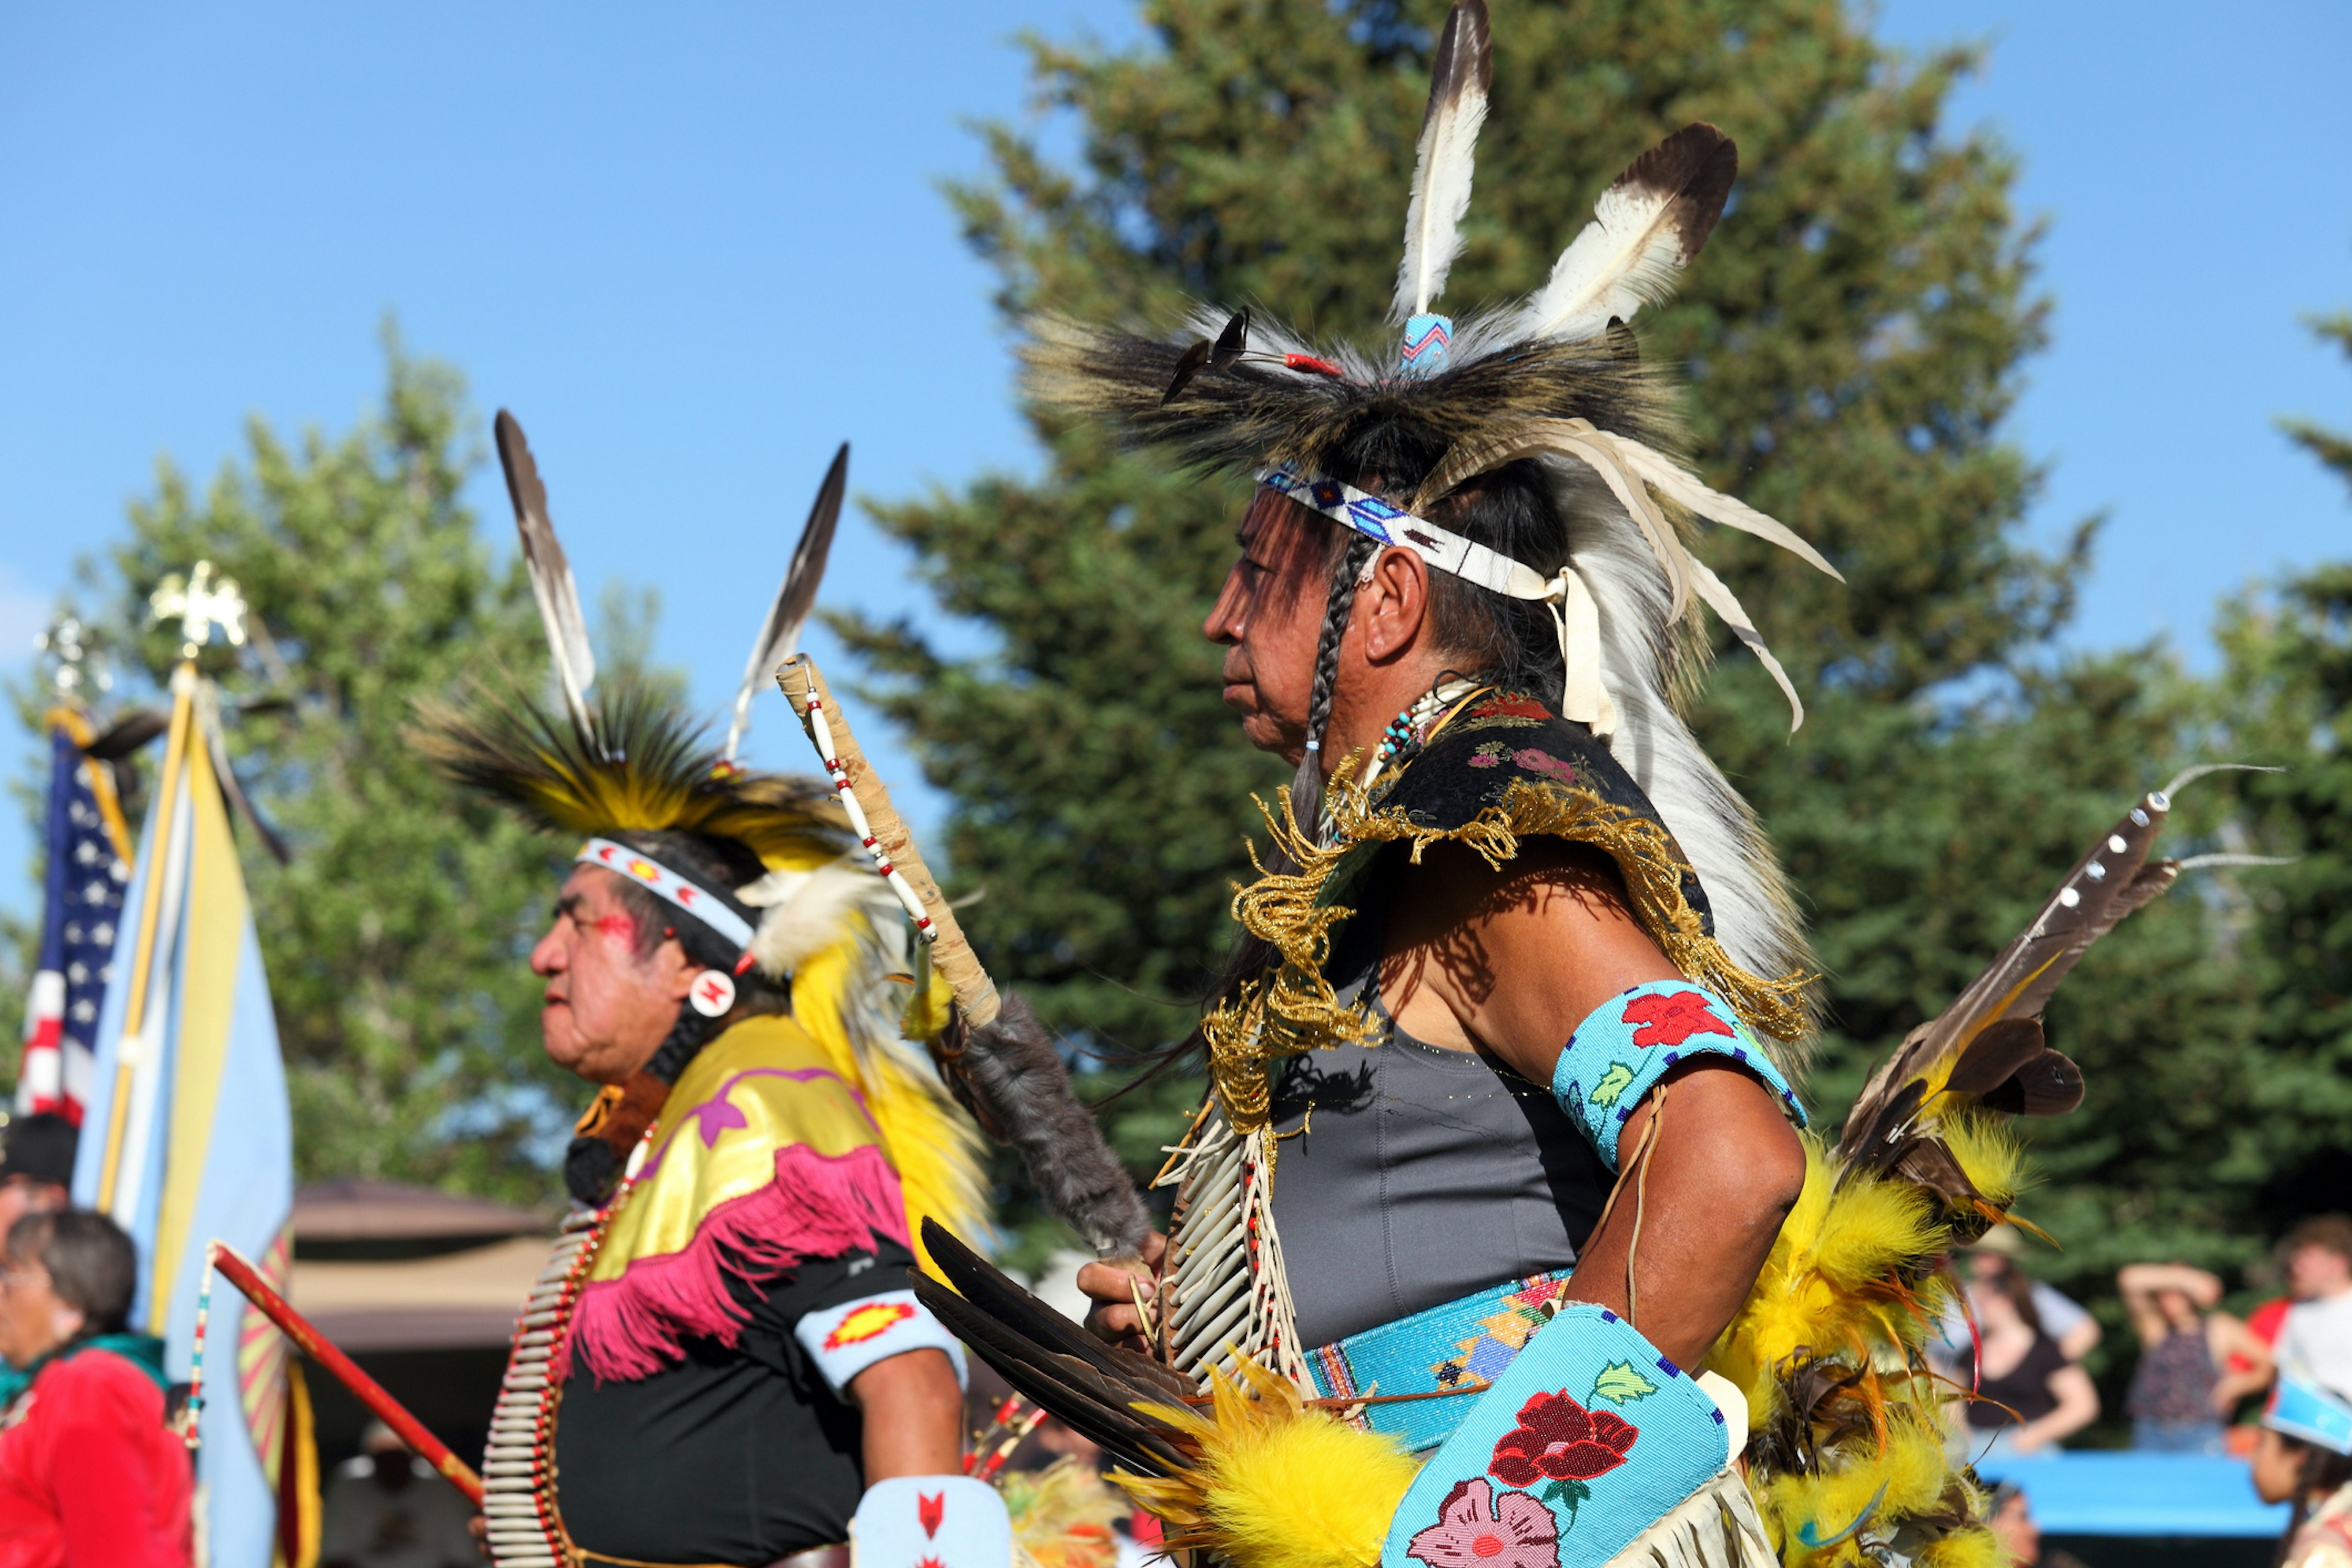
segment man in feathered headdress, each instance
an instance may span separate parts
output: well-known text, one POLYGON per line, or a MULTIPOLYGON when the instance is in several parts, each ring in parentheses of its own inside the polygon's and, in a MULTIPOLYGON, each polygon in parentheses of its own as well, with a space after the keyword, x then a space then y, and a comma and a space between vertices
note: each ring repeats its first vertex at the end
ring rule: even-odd
POLYGON ((821 783, 743 772, 731 760, 754 685, 791 649, 812 604, 846 475, 845 446, 753 656, 725 752, 709 748, 673 701, 628 686, 589 696, 594 675, 574 592, 520 428, 502 412, 496 431, 565 702, 561 712, 478 689, 469 705, 425 710, 422 742, 446 772, 573 837, 576 853, 530 964, 544 979, 543 1044, 551 1059, 601 1089, 567 1155, 564 1178, 576 1204, 520 1326, 486 1460, 488 1542, 498 1563, 833 1562, 866 1487, 892 1477, 928 1477, 926 1506, 1002 1507, 960 1477, 961 1350, 904 1287, 923 1216, 971 1226, 984 1218, 976 1136, 917 1044, 940 1003, 926 979, 909 1003, 906 922, 887 886, 860 863, 837 804, 821 783))
POLYGON ((1948 1296, 1939 1254, 2002 1216, 2013 1190, 2015 1150, 1978 1111, 2057 1112, 2080 1100, 2080 1073, 2042 1042, 2038 1015, 2059 977, 2099 933, 2169 885, 2178 865, 2147 858, 2168 801, 2151 793, 2071 873, 2025 932, 1872 1081, 1833 1154, 1810 1140, 1790 1077, 1811 1027, 1807 946, 1782 875, 1754 816, 1675 712, 1709 606, 1798 700, 1737 599, 1688 545, 1697 518, 1742 530, 1834 570, 1784 526, 1706 487, 1670 456, 1669 392, 1624 325, 1699 252, 1730 193, 1737 152, 1714 126, 1688 125, 1626 168, 1535 297, 1460 323, 1433 311, 1454 253, 1491 68, 1484 5, 1462 0, 1439 39, 1393 308, 1402 347, 1371 357, 1204 310, 1187 345, 1042 318, 1026 349, 1032 395, 1209 468, 1255 475, 1240 552, 1203 630, 1224 647, 1225 696, 1253 743, 1297 762, 1294 788, 1269 817, 1277 853, 1234 901, 1244 941, 1201 1030, 1213 1091, 1160 1179, 1177 1187, 1170 1233, 1141 1269, 1097 1264, 1080 1278, 1124 1352, 1075 1346, 983 1264, 933 1243, 959 1295, 922 1294, 1020 1387, 1107 1446, 1181 1543, 1249 1568, 1736 1563, 1996 1561, 1973 1484, 1948 1465, 1923 1339, 1948 1296))

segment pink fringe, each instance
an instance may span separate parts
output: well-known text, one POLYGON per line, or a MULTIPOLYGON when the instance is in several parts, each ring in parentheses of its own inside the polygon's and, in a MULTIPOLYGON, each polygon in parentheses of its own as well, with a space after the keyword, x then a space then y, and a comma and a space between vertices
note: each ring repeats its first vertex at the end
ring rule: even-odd
POLYGON ((575 1346, 582 1363, 599 1381, 628 1381, 646 1377, 682 1359, 687 1338, 707 1338, 735 1346, 750 1316, 728 1287, 730 1279, 764 1285, 807 1261, 875 1247, 877 1235, 908 1245, 901 1184, 878 1147, 865 1145, 834 1160, 795 1143, 777 1151, 773 1184, 719 1205, 706 1215, 688 1245, 678 1252, 635 1259, 618 1279, 587 1284, 572 1314, 570 1331, 555 1347, 550 1371, 558 1382, 569 1377, 575 1346))

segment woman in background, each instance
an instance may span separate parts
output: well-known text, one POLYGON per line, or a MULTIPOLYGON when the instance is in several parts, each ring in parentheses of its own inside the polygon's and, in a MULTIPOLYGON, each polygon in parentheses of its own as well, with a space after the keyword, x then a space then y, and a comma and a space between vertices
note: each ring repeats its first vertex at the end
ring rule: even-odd
POLYGON ((2134 1447, 2144 1450, 2218 1454, 2223 1451, 2223 1423, 2241 1399, 2269 1384, 2273 1373, 2268 1347, 2234 1315, 2216 1310, 2221 1295, 2221 1280, 2208 1271, 2179 1264, 2137 1264, 2124 1268, 2116 1277, 2126 1307, 2142 1348, 2127 1394, 2127 1411, 2134 1423, 2134 1447))
POLYGON ((159 1340, 126 1331, 135 1287, 136 1257, 130 1238, 104 1214, 69 1211, 27 1213, 9 1228, 0 1263, 0 1355, 25 1371, 30 1381, 0 1418, 0 1568, 186 1568, 192 1560, 192 1460, 184 1440, 166 1426, 166 1384, 159 1340))
POLYGON ((2042 1331, 2032 1300, 2030 1281, 2011 1268, 1974 1294, 1979 1348, 1960 1357, 1961 1385, 1976 1389, 1965 1408, 1965 1423, 1974 1443, 1991 1437, 1988 1454, 1999 1457, 2021 1457, 2047 1451, 2096 1419, 2101 1405, 2093 1383, 2042 1331))

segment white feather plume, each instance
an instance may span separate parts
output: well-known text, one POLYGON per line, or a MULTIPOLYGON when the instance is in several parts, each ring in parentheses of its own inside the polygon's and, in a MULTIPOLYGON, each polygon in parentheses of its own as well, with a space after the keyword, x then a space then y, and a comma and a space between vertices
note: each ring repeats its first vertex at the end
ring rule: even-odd
MULTIPOLYGON (((1651 801, 1696 873, 1708 899, 1717 937, 1733 961, 1759 976, 1776 976, 1811 968, 1811 955, 1787 879, 1756 816, 1685 724, 1666 695, 1670 685, 1663 651, 1675 645, 1672 591, 1643 533, 1593 468, 1564 454, 1540 458, 1552 482, 1555 502, 1568 525, 1570 550, 1600 612, 1603 684, 1619 715, 1608 748, 1651 801)), ((1776 1061, 1791 1069, 1802 1067, 1807 1048, 1801 1044, 1771 1046, 1776 1061)))
POLYGON ((1451 13, 1434 59, 1431 94, 1420 138, 1391 316, 1398 322, 1423 312, 1442 294, 1450 267, 1463 247, 1459 226, 1471 195, 1475 142, 1486 114, 1491 77, 1491 38, 1483 0, 1464 0, 1451 13))
POLYGON ((595 665, 576 585, 549 515, 545 489, 522 429, 509 411, 500 408, 494 418, 494 435, 515 516, 526 567, 550 647, 551 661, 569 710, 583 731, 590 725, 584 697, 594 682, 595 665))
POLYGON ((1601 333, 1612 318, 1630 321, 1643 304, 1659 303, 1671 295, 1682 268, 1700 250, 1727 196, 1737 161, 1732 142, 1711 126, 1696 124, 1680 131, 1629 165, 1596 203, 1594 217, 1560 255, 1546 285, 1520 313, 1521 336, 1530 340, 1577 342, 1601 333))
POLYGON ((807 870, 778 869, 736 891, 741 902, 763 910, 749 950, 761 972, 777 978, 786 975, 816 952, 841 941, 844 923, 857 910, 896 916, 897 900, 869 865, 847 857, 807 870))

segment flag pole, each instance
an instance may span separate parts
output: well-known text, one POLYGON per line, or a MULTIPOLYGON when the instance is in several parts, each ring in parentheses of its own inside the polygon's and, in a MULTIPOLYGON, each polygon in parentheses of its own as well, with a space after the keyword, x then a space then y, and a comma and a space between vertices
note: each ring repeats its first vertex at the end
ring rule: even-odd
POLYGON ((175 572, 163 578, 149 597, 151 626, 177 620, 182 635, 181 660, 171 679, 173 700, 163 779, 156 810, 157 837, 147 869, 138 932, 101 1162, 96 1208, 111 1214, 122 1160, 131 1092, 139 1061, 135 1044, 144 1026, 166 870, 172 860, 169 847, 178 804, 178 780, 187 755, 198 674, 197 658, 217 629, 233 647, 245 643, 245 603, 235 580, 217 576, 209 560, 198 560, 184 580, 175 572))
MULTIPOLYGON (((121 1036, 123 1047, 128 1047, 142 1030, 163 888, 163 868, 170 864, 170 839, 176 816, 178 785, 192 722, 196 666, 190 653, 175 670, 171 683, 173 695, 163 771, 156 807, 157 838, 149 857, 121 1036)), ((112 1213, 133 1077, 138 1062, 134 1050, 119 1047, 96 1203, 99 1212, 112 1213)))

